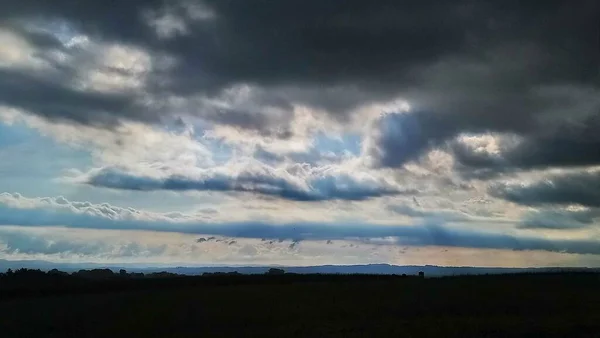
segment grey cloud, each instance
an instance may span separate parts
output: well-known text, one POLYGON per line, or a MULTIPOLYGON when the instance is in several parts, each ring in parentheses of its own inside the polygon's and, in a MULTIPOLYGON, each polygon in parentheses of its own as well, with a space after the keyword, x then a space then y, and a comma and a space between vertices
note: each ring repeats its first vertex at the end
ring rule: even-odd
MULTIPOLYGON (((138 46, 154 54, 166 52, 178 60, 175 67, 166 74, 151 74, 147 90, 159 100, 170 96, 219 98, 234 85, 249 84, 265 92, 249 99, 256 106, 246 111, 234 105, 218 114, 203 105, 195 113, 217 122, 267 132, 277 126, 286 130, 293 114, 285 113, 287 107, 296 103, 327 109, 336 119, 345 120, 352 109, 358 106, 402 96, 416 108, 410 122, 397 117, 388 118, 397 130, 387 132, 379 138, 373 151, 380 166, 398 166, 415 159, 432 147, 437 147, 461 132, 505 131, 520 134, 545 148, 537 161, 543 166, 554 155, 551 144, 535 142, 539 139, 553 139, 537 133, 542 127, 562 125, 568 115, 579 121, 598 113, 599 104, 580 105, 586 99, 576 92, 589 87, 592 94, 598 90, 597 36, 597 15, 600 5, 596 0, 582 0, 575 6, 569 1, 522 2, 518 1, 424 1, 412 4, 389 0, 373 3, 357 0, 339 2, 307 1, 265 1, 257 5, 251 2, 223 0, 202 2, 215 16, 209 20, 185 21, 186 33, 161 38, 142 14, 150 10, 161 12, 162 1, 129 1, 107 6, 100 0, 84 2, 25 0, 0 4, 0 18, 12 25, 39 17, 49 20, 58 18, 95 39, 138 46), (552 96, 541 90, 556 85, 563 86, 552 96), (282 110, 274 114, 262 112, 265 106, 282 110)), ((48 107, 41 104, 45 87, 51 86, 47 79, 41 82, 6 74, 21 86, 8 94, 8 82, 1 88, 0 101, 30 109, 35 113, 54 118, 63 118, 82 123, 98 123, 114 117, 151 121, 170 110, 159 107, 139 108, 131 97, 111 96, 95 97, 62 89, 48 107), (32 100, 25 100, 23 92, 31 93, 32 100)), ((40 49, 48 47, 37 38, 27 38, 40 49)), ((585 162, 585 151, 577 151, 578 157, 568 161, 585 162)), ((571 144, 580 147, 585 146, 576 139, 571 144)), ((597 164, 597 157, 586 160, 597 164)))
POLYGON ((566 205, 573 204, 577 204, 590 207, 600 207, 600 173, 580 172, 580 173, 557 175, 552 176, 529 185, 521 184, 506 184, 502 183, 490 185, 489 193, 493 196, 507 200, 518 204, 529 205, 560 204, 566 205))
MULTIPOLYGON (((566 66, 577 58, 575 50, 580 49, 593 54, 589 46, 597 44, 591 17, 584 17, 583 21, 575 23, 577 16, 568 10, 561 14, 554 12, 557 1, 538 12, 550 20, 539 24, 549 31, 562 29, 554 20, 562 21, 566 25, 554 45, 550 44, 548 36, 530 27, 535 37, 524 34, 524 44, 508 39, 494 40, 499 44, 485 47, 467 57, 463 55, 447 57, 419 71, 405 98, 416 108, 411 114, 387 115, 380 119, 383 127, 375 132, 375 145, 372 150, 379 161, 378 166, 396 167, 415 159, 432 147, 446 147, 446 142, 461 133, 505 132, 520 135, 525 139, 522 146, 507 155, 506 163, 496 163, 494 158, 459 157, 459 163, 476 169, 480 172, 467 174, 483 177, 497 176, 497 170, 591 163, 598 163, 598 158, 587 151, 593 150, 599 124, 590 122, 596 118, 600 110, 597 63, 587 55, 581 57, 579 65, 572 68, 566 66), (581 31, 583 40, 570 42, 563 40, 565 31, 581 31), (568 53, 553 50, 564 43, 570 45, 568 53), (565 136, 564 125, 572 125, 572 132, 565 136), (546 71, 555 67, 562 70, 554 72, 546 71), (557 59, 548 55, 560 55, 557 59)), ((517 19, 514 34, 523 26, 542 18, 535 15, 531 19, 517 19)), ((515 17, 526 14, 527 10, 523 9, 515 17)))
MULTIPOLYGON (((500 154, 493 155, 482 152, 475 152, 459 142, 452 142, 450 147, 457 161, 457 169, 467 176, 485 179, 492 178, 502 174, 509 174, 519 170, 523 170, 553 167, 577 167, 600 164, 600 140, 598 131, 600 131, 600 104, 596 113, 580 121, 564 121, 562 125, 555 126, 550 130, 540 130, 526 138, 521 142, 501 150, 500 154)), ((596 95, 600 98, 600 90, 596 95)))
POLYGON ((374 146, 369 149, 370 154, 377 161, 376 166, 385 167, 398 167, 411 160, 415 160, 427 150, 440 145, 448 138, 458 131, 452 128, 452 124, 446 123, 437 115, 424 112, 413 112, 411 113, 390 113, 386 114, 379 119, 374 127, 373 134, 373 140, 374 146))
POLYGON ((284 178, 271 175, 265 172, 243 172, 234 176, 216 173, 208 174, 203 177, 196 178, 180 177, 174 176, 162 179, 147 177, 142 177, 109 169, 105 169, 91 176, 86 183, 93 186, 116 189, 149 191, 154 190, 163 190, 184 191, 188 190, 234 192, 245 192, 302 202, 333 200, 365 200, 371 198, 393 195, 405 194, 409 191, 402 191, 392 187, 377 185, 371 182, 363 183, 349 176, 342 175, 336 176, 317 176, 307 181, 310 187, 307 189, 284 178))
MULTIPOLYGON (((20 72, 0 69, 0 102, 7 105, 21 108, 32 112, 54 121, 68 121, 105 127, 111 127, 117 124, 122 113, 127 111, 131 117, 140 113, 140 107, 136 107, 129 96, 118 94, 106 94, 76 91, 66 86, 64 78, 48 79, 41 78, 20 72)), ((138 115, 137 121, 142 117, 138 115)))
MULTIPOLYGON (((581 89, 590 93, 582 97, 575 95, 580 101, 592 102, 583 106, 568 96, 560 98, 560 104, 549 98, 535 97, 517 107, 498 104, 504 100, 501 94, 491 90, 486 96, 493 96, 489 100, 498 100, 498 103, 490 102, 478 109, 476 105, 470 106, 467 97, 460 104, 450 102, 446 105, 427 110, 401 114, 386 114, 378 120, 379 126, 373 133, 374 146, 369 150, 378 161, 377 165, 384 167, 397 167, 416 159, 425 152, 433 148, 448 148, 456 158, 458 171, 467 177, 480 178, 490 178, 517 170, 541 168, 556 166, 570 167, 596 164, 600 162, 600 154, 596 150, 600 144, 599 134, 600 128, 600 86, 590 90, 581 89), (523 139, 519 144, 505 149, 498 155, 478 153, 457 142, 453 142, 453 138, 463 133, 487 133, 500 132, 519 136, 523 139), (499 105, 496 111, 490 110, 493 104, 499 105), (461 105, 465 105, 464 109, 458 109, 461 105)), ((479 96, 478 92, 467 90, 468 95, 479 96)))
POLYGON ((575 210, 562 210, 539 210, 526 213, 520 222, 519 227, 527 229, 576 229, 585 228, 593 226, 595 220, 600 217, 600 213, 597 209, 575 210))
POLYGON ((503 157, 504 151, 501 155, 495 154, 491 154, 484 152, 477 152, 461 142, 453 141, 448 143, 448 147, 453 155, 455 160, 454 167, 455 171, 463 178, 468 179, 474 179, 487 180, 496 178, 501 175, 514 173, 516 169, 503 157))

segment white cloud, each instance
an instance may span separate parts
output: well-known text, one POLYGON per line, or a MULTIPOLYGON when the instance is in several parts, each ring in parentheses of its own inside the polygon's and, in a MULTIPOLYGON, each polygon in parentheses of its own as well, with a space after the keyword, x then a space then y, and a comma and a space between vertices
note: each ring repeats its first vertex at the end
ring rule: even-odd
POLYGON ((29 66, 38 62, 35 58, 35 48, 32 46, 24 39, 12 32, 4 29, 0 29, 0 67, 18 67, 29 66))
POLYGON ((153 57, 142 49, 130 46, 114 44, 88 44, 87 49, 89 54, 85 61, 86 65, 77 67, 79 73, 76 87, 85 91, 94 91, 110 93, 117 93, 125 91, 139 91, 143 90, 148 76, 153 70, 153 57))
POLYGON ((46 50, 40 50, 33 45, 25 38, 17 32, 0 27, 0 69, 4 68, 9 69, 22 69, 38 72, 44 74, 52 70, 51 60, 59 63, 64 60, 64 54, 57 49, 53 48, 46 50))
POLYGON ((175 223, 180 222, 197 222, 212 221, 215 214, 212 209, 201 209, 191 213, 182 213, 178 212, 160 213, 126 207, 127 208, 112 205, 108 203, 95 204, 87 201, 70 201, 61 196, 55 197, 45 197, 31 198, 25 197, 18 193, 9 193, 5 192, 0 194, 0 205, 4 205, 11 208, 22 209, 40 209, 52 211, 60 211, 77 214, 82 214, 112 221, 129 221, 127 220, 158 222, 158 221, 175 223))

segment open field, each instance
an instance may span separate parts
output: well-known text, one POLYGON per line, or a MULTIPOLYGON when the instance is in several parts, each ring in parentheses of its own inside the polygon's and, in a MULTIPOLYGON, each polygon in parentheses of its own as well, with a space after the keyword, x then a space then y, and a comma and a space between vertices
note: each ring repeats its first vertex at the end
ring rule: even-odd
POLYGON ((300 275, 192 277, 121 281, 117 283, 93 283, 86 289, 47 291, 43 295, 24 292, 11 294, 4 289, 4 299, 0 301, 0 337, 395 337, 568 337, 600 337, 600 279, 598 274, 541 274, 534 275, 479 276, 426 279, 385 276, 304 276, 300 275))

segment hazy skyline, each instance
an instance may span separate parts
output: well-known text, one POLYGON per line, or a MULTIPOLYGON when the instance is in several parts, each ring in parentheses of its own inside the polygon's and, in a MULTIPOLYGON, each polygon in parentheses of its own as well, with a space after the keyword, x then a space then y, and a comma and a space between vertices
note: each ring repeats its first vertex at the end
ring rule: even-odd
POLYGON ((231 0, 121 1, 20 0, 0 2, 0 259, 75 262, 193 265, 260 264, 308 265, 377 263, 494 266, 600 266, 600 2, 593 0, 567 1, 290 1, 235 1, 231 0))

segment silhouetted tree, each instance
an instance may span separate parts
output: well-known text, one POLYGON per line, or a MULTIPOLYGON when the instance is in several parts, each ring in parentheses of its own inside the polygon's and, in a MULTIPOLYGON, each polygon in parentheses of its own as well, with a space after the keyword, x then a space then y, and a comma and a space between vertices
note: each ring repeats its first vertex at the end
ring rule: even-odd
POLYGON ((282 275, 286 272, 282 269, 274 268, 270 268, 266 273, 266 274, 271 275, 282 275))
POLYGON ((114 277, 114 273, 109 269, 94 269, 90 270, 80 270, 72 274, 74 275, 85 278, 92 279, 109 279, 114 277))
POLYGON ((68 273, 61 271, 55 268, 56 269, 49 270, 47 274, 49 275, 56 276, 68 276, 68 273))

